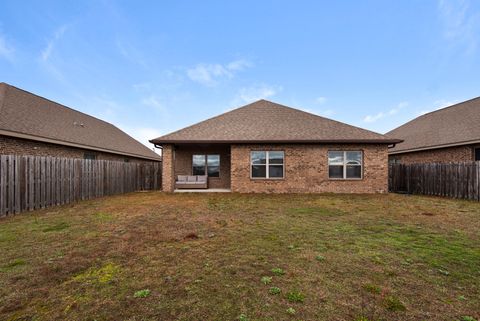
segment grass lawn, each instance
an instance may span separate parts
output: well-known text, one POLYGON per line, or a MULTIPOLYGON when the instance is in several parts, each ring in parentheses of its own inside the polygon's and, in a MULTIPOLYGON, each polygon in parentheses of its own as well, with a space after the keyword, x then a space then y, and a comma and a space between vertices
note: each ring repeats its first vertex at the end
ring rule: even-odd
POLYGON ((0 220, 0 320, 333 320, 474 320, 480 318, 480 204, 475 202, 400 195, 248 195, 226 194, 168 194, 149 192, 111 197, 28 213, 0 220))

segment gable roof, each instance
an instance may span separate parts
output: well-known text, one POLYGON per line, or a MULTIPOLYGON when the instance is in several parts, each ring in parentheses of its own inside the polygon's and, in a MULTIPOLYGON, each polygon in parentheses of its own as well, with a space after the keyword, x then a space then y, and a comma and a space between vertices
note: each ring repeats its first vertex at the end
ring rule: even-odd
POLYGON ((169 134, 151 140, 149 141, 156 144, 175 143, 299 143, 396 143, 400 141, 383 135, 299 110, 265 100, 260 100, 201 122, 169 134))
POLYGON ((397 153, 438 148, 461 145, 480 142, 480 96, 473 99, 422 115, 387 133, 386 136, 397 137, 405 141, 397 145, 388 152, 393 153, 397 153))
POLYGON ((109 123, 36 95, 5 83, 0 83, 0 135, 9 136, 69 146, 152 160, 161 160, 160 156, 113 125, 109 123))

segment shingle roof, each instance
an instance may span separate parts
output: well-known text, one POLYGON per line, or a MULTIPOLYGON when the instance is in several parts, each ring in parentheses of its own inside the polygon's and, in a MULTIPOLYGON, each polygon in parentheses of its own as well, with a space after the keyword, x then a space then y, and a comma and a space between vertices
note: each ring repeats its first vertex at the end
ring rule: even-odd
POLYGON ((359 128, 265 100, 255 102, 169 134, 151 140, 150 142, 158 144, 167 143, 217 143, 226 142, 231 143, 254 142, 258 143, 285 142, 301 143, 305 142, 374 143, 395 143, 399 141, 374 132, 359 128))
POLYGON ((153 160, 160 160, 160 156, 113 125, 52 101, 4 83, 0 83, 0 135, 12 136, 72 146, 153 160))
POLYGON ((410 151, 436 148, 466 144, 480 141, 480 97, 425 114, 385 134, 391 137, 396 137, 404 140, 404 142, 399 144, 394 148, 389 150, 390 153, 396 153, 410 151))

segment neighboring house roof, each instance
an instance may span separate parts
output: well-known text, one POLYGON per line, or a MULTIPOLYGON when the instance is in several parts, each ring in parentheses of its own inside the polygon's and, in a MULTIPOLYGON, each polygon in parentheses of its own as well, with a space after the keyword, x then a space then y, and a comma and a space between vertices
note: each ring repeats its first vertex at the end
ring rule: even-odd
POLYGON ((400 140, 387 137, 383 135, 309 113, 265 100, 255 102, 177 131, 149 141, 156 144, 175 143, 328 143, 383 143, 388 144, 401 142, 400 140))
POLYGON ((385 134, 391 137, 396 137, 404 140, 404 142, 389 150, 389 153, 399 153, 431 149, 470 144, 480 142, 480 97, 422 115, 407 123, 385 134))
POLYGON ((113 125, 101 120, 23 90, 5 83, 0 83, 0 135, 9 136, 93 150, 152 160, 161 160, 160 156, 113 125))

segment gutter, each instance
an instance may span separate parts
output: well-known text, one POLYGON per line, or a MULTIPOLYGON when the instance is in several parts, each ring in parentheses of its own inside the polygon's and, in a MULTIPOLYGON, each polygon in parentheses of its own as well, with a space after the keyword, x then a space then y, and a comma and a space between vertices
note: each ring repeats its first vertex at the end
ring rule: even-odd
POLYGON ((425 147, 414 148, 402 150, 392 151, 389 152, 389 154, 399 154, 412 152, 429 150, 445 148, 452 147, 469 145, 476 144, 480 144, 480 140, 473 140, 469 141, 454 143, 438 145, 431 146, 425 147))
POLYGON ((334 144, 338 143, 345 144, 349 143, 378 144, 395 144, 403 142, 403 140, 397 139, 378 139, 364 140, 360 139, 354 140, 351 139, 347 140, 284 140, 160 140, 154 139, 149 141, 149 142, 154 144, 156 148, 159 144, 174 144, 178 143, 189 144, 227 144, 225 143, 234 144, 289 144, 312 143, 329 143, 334 144))

